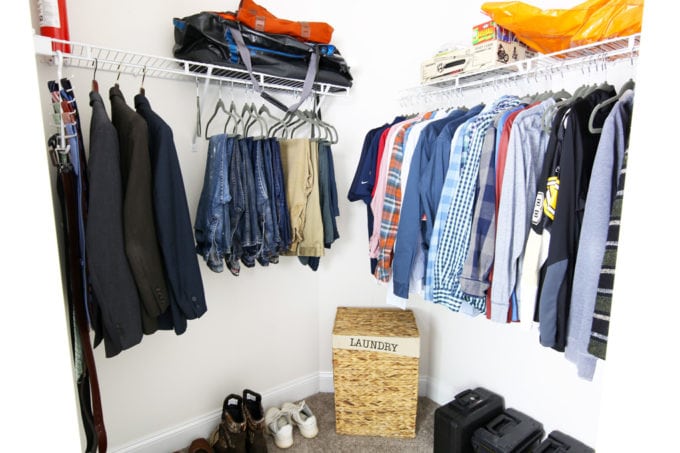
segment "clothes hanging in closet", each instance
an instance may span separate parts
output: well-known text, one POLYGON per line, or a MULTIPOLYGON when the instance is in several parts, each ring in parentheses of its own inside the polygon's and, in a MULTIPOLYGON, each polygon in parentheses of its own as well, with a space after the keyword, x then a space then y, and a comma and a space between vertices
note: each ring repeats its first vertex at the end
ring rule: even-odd
MULTIPOLYGON (((174 330, 178 335, 186 331, 186 321, 200 316, 206 311, 205 298, 197 261, 193 249, 193 238, 182 178, 170 129, 151 109, 145 96, 138 97, 138 108, 149 120, 128 107, 118 85, 110 89, 112 120, 108 116, 94 80, 90 96, 92 115, 90 137, 90 160, 85 164, 84 146, 73 142, 71 148, 80 152, 71 154, 70 160, 77 176, 76 192, 79 198, 78 206, 88 207, 88 216, 82 209, 77 213, 83 236, 79 244, 83 274, 83 293, 90 326, 95 332, 95 347, 104 341, 106 357, 112 357, 140 342, 144 333, 151 334, 159 329, 174 330), (89 191, 84 177, 86 165, 89 178, 89 191)), ((65 133, 70 143, 82 134, 66 120, 65 133)))
MULTIPOLYGON (((90 325, 97 326, 99 309, 94 299, 89 297, 85 255, 88 184, 86 174, 86 163, 80 124, 80 118, 71 84, 66 78, 58 81, 49 81, 48 85, 55 114, 55 123, 59 125, 60 131, 49 138, 48 144, 53 163, 57 169, 56 190, 60 201, 62 230, 65 253, 65 269, 67 300, 73 365, 76 378, 81 417, 86 440, 85 452, 105 451, 107 446, 107 436, 103 418, 96 366, 89 334, 90 325)), ((102 339, 95 334, 95 344, 102 339)))
MULTIPOLYGON (((578 363, 592 335, 594 294, 589 306, 574 298, 574 274, 581 252, 579 239, 587 235, 586 244, 590 244, 590 226, 584 233, 581 229, 595 156, 610 154, 615 141, 610 138, 600 145, 600 134, 592 126, 606 124, 609 136, 615 123, 619 135, 624 137, 630 115, 609 112, 630 112, 632 94, 616 98, 614 88, 606 84, 581 90, 573 97, 520 98, 506 95, 487 106, 423 113, 372 129, 367 134, 348 197, 351 201, 362 200, 369 206, 369 257, 378 259, 371 271, 377 280, 389 283, 388 303, 404 306, 409 293, 420 294, 425 299, 471 315, 483 314, 495 322, 539 322, 541 344, 562 351, 580 345, 570 360, 578 363)), ((598 279, 602 262, 590 259, 590 278, 598 279)), ((611 196, 601 210, 609 217, 611 196)), ((616 167, 609 177, 611 187, 617 176, 616 167)), ((592 172, 600 186, 600 170, 592 172)), ((604 254, 604 242, 599 247, 604 254)))
POLYGON ((162 256, 168 289, 169 308, 158 317, 159 329, 173 329, 178 336, 187 330, 187 320, 196 319, 203 315, 207 310, 203 285, 193 245, 193 233, 183 179, 171 128, 157 113, 152 110, 148 98, 143 94, 137 94, 135 98, 135 109, 145 120, 148 128, 149 150, 152 175, 152 194, 156 231, 162 256))
POLYGON ((102 330, 106 355, 112 357, 142 341, 143 336, 138 292, 126 254, 123 223, 123 192, 117 131, 109 119, 101 96, 98 92, 90 91, 90 105, 92 109, 90 129, 89 158, 87 168, 90 184, 89 208, 86 243, 88 254, 88 265, 93 294, 102 312, 102 330))
POLYGON ((618 239, 618 231, 623 193, 624 175, 624 161, 627 151, 634 92, 627 89, 613 106, 603 126, 591 174, 591 180, 584 208, 582 226, 574 274, 574 282, 570 306, 567 344, 564 355, 577 365, 579 376, 592 379, 595 368, 595 357, 604 359, 607 337, 607 328, 616 259, 615 250, 618 239), (594 346, 591 352, 589 342, 594 346))
MULTIPOLYGON (((566 332, 574 268, 583 215, 583 211, 590 181, 590 174, 599 139, 599 134, 589 133, 588 122, 595 106, 616 94, 614 88, 610 86, 605 88, 598 88, 587 96, 573 101, 564 117, 563 140, 558 167, 553 167, 550 172, 559 180, 559 193, 551 230, 551 239, 546 260, 543 266, 540 277, 538 305, 540 324, 540 343, 563 352, 566 342, 566 332)), ((611 108, 611 106, 600 111, 601 117, 596 124, 601 124, 611 108)))
POLYGON ((144 119, 127 105, 120 88, 116 85, 110 88, 111 114, 112 122, 118 133, 121 159, 121 173, 123 185, 123 223, 125 234, 125 246, 128 259, 142 303, 142 326, 145 334, 151 334, 158 330, 158 316, 167 310, 169 301, 166 279, 155 226, 152 195, 151 169, 148 140, 148 127, 144 119))
POLYGON ((209 142, 204 181, 195 222, 196 251, 213 272, 223 272, 224 262, 233 276, 240 275, 241 263, 250 268, 257 262, 262 266, 278 263, 281 256, 298 256, 301 263, 317 271, 320 258, 339 236, 336 219, 339 214, 334 168, 330 143, 324 140, 300 138, 250 137, 230 134, 219 134, 208 137, 209 142))

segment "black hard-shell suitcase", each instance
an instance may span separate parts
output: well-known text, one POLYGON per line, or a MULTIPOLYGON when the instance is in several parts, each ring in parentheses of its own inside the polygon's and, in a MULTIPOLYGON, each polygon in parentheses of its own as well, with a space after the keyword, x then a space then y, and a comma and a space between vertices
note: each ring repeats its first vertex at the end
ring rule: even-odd
POLYGON ((435 410, 434 431, 434 453, 473 453, 471 438, 474 431, 488 422, 504 411, 504 401, 503 397, 484 388, 478 387, 473 390, 469 389, 457 394, 453 400, 435 410))
POLYGON ((473 449, 477 453, 528 453, 535 452, 543 438, 544 432, 542 424, 522 412, 509 408, 485 425, 474 432, 472 438, 473 449))
POLYGON ((540 445, 536 453, 595 453, 595 450, 576 439, 566 434, 556 430, 554 430, 549 435, 540 445))

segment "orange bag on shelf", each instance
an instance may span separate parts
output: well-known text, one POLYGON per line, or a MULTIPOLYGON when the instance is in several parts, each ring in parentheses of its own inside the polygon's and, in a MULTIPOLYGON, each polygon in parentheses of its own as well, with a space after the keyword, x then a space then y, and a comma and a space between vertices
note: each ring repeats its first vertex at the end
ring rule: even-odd
POLYGON ((265 8, 257 4, 252 0, 241 0, 237 13, 237 20, 258 31, 263 32, 277 34, 285 34, 299 39, 305 41, 324 44, 329 44, 331 40, 334 28, 325 22, 297 22, 278 18, 272 14, 265 8))
POLYGON ((513 32, 519 40, 538 52, 545 53, 557 52, 577 46, 589 44, 611 38, 626 36, 641 32, 642 13, 644 0, 588 0, 569 9, 543 9, 518 1, 494 2, 483 3, 481 9, 497 24, 513 32))

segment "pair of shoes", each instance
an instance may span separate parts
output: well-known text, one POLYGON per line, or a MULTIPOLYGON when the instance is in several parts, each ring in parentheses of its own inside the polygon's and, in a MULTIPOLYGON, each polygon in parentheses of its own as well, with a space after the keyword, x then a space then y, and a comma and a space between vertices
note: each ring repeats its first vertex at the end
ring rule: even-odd
POLYGON ((269 408, 265 416, 265 421, 268 432, 273 436, 276 446, 283 449, 288 448, 293 445, 293 425, 297 425, 302 436, 306 438, 314 438, 318 433, 318 428, 316 418, 304 400, 297 403, 285 402, 281 408, 273 407, 269 408))
POLYGON ((265 417, 265 422, 267 430, 274 438, 274 442, 277 447, 283 449, 289 448, 293 443, 293 431, 292 422, 289 414, 276 407, 272 407, 267 410, 265 417))
POLYGON ((224 400, 221 421, 218 427, 212 435, 210 441, 215 453, 267 453, 267 448, 264 433, 265 423, 261 401, 261 395, 245 388, 242 396, 235 394, 228 395, 224 400))
POLYGON ((302 436, 306 438, 313 438, 317 436, 319 431, 316 418, 309 407, 304 400, 295 403, 289 402, 284 403, 281 410, 288 413, 292 421, 299 429, 302 436))

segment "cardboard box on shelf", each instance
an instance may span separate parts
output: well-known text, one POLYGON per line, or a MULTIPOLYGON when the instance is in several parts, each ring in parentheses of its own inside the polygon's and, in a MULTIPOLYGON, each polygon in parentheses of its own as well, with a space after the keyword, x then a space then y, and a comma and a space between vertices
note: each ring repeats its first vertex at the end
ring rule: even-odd
POLYGON ((472 44, 475 45, 493 40, 497 40, 507 42, 516 42, 518 41, 514 33, 504 28, 492 21, 488 21, 474 26, 472 30, 472 44))
POLYGON ((470 65, 472 57, 472 49, 467 48, 463 49, 455 49, 439 53, 434 57, 426 61, 421 64, 421 83, 425 84, 442 80, 460 73, 464 71, 470 65))
POLYGON ((535 52, 529 49, 521 43, 517 42, 508 42, 497 40, 490 40, 472 47, 472 57, 470 63, 465 67, 465 72, 475 71, 504 65, 536 56, 535 52))

